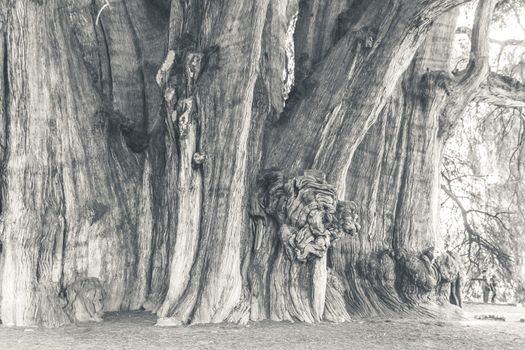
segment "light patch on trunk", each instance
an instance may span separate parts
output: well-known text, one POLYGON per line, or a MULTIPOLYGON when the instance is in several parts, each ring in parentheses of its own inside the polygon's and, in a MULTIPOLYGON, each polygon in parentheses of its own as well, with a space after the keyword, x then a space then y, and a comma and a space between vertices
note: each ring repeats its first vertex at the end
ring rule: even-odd
POLYGON ((295 57, 294 36, 298 15, 298 10, 292 18, 290 22, 286 33, 285 46, 285 52, 286 62, 285 66, 283 70, 283 94, 284 100, 283 107, 285 105, 295 80, 295 57))

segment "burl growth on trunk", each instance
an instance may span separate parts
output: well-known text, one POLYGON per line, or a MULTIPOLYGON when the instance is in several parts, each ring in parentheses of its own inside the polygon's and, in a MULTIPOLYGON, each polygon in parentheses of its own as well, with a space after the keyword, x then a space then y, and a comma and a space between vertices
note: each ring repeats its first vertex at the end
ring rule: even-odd
POLYGON ((262 172, 259 178, 259 202, 265 212, 276 220, 279 225, 279 235, 285 248, 288 258, 293 261, 295 259, 304 262, 311 259, 323 257, 332 243, 340 238, 344 234, 355 235, 360 229, 356 212, 357 206, 354 202, 337 200, 335 187, 328 183, 323 172, 316 170, 305 170, 302 175, 290 178, 286 178, 282 172, 273 168, 262 172))

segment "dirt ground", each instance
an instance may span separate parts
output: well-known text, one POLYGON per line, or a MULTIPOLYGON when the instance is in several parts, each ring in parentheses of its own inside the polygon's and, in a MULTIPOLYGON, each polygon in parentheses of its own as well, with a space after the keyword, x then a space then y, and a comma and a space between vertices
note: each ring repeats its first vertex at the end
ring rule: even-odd
POLYGON ((466 319, 461 321, 448 321, 401 319, 368 319, 339 324, 323 323, 316 325, 267 322, 249 324, 245 326, 226 324, 170 328, 155 327, 155 317, 148 313, 140 312, 112 314, 106 315, 103 323, 92 323, 55 329, 11 328, 0 328, 0 350, 21 349, 141 349, 287 349, 390 349, 525 349, 525 324, 519 321, 525 317, 525 307, 500 305, 466 304, 465 309, 466 319), (475 315, 502 315, 507 321, 476 320, 475 315))

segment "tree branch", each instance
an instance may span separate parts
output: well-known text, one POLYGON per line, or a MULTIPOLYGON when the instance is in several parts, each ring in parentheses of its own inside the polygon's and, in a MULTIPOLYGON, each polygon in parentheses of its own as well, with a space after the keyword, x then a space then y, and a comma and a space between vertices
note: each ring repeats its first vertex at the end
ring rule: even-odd
POLYGON ((488 77, 484 83, 482 83, 480 90, 476 98, 476 100, 503 107, 512 107, 516 108, 525 107, 525 84, 522 83, 510 77, 495 73, 490 73, 488 77))
POLYGON ((491 38, 489 41, 490 43, 494 43, 499 45, 503 47, 510 46, 522 46, 525 44, 525 40, 519 39, 514 39, 500 40, 491 38))
POLYGON ((469 61, 465 74, 459 84, 460 88, 477 88, 485 78, 489 71, 489 29, 496 1, 497 0, 479 0, 476 10, 475 18, 472 30, 471 39, 471 45, 469 61))
POLYGON ((472 243, 476 243, 479 249, 484 249, 495 257, 506 270, 510 264, 512 257, 492 242, 486 239, 480 234, 477 231, 470 223, 468 219, 469 213, 476 210, 467 210, 461 201, 455 194, 450 186, 450 180, 442 173, 443 178, 447 181, 447 186, 441 184, 441 188, 446 194, 457 206, 460 211, 465 230, 468 236, 469 250, 470 250, 472 243))
POLYGON ((510 231, 508 227, 507 226, 499 216, 499 213, 493 214, 490 213, 486 211, 475 209, 471 209, 467 210, 466 214, 474 213, 486 216, 491 218, 498 222, 500 226, 509 232, 510 231))
POLYGON ((479 0, 477 8, 471 36, 471 48, 469 58, 469 62, 465 70, 456 75, 457 79, 457 83, 452 87, 453 94, 449 98, 443 111, 440 118, 440 126, 439 135, 446 139, 450 134, 455 124, 458 120, 457 116, 462 114, 466 107, 476 96, 481 84, 485 81, 489 73, 489 43, 488 34, 491 21, 496 0, 479 0))

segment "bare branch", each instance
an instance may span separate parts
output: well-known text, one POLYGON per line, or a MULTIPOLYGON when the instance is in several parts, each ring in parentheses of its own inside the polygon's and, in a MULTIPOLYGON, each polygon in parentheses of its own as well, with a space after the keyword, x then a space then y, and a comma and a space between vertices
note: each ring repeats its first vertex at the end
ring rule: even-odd
POLYGON ((469 64, 461 82, 460 83, 460 87, 477 87, 485 78, 489 71, 489 29, 496 1, 497 0, 479 0, 475 16, 471 37, 471 47, 469 60, 469 64))
POLYGON ((465 70, 456 75, 458 79, 457 83, 450 89, 454 92, 449 98, 443 111, 440 117, 440 136, 446 138, 450 136, 451 131, 458 120, 457 116, 462 114, 468 103, 474 99, 480 86, 489 74, 489 42, 488 37, 490 25, 496 0, 479 0, 477 8, 471 36, 471 48, 469 58, 469 63, 465 70))
POLYGON ((479 93, 476 98, 477 101, 481 101, 495 105, 505 107, 514 107, 516 108, 525 107, 525 84, 522 83, 510 77, 495 73, 491 73, 486 80, 481 86, 479 93))
POLYGON ((486 211, 475 209, 470 209, 466 211, 466 214, 473 213, 475 213, 489 217, 493 219, 498 222, 501 226, 503 228, 507 231, 510 231, 501 218, 500 218, 498 213, 494 214, 492 214, 486 211))
POLYGON ((499 45, 503 47, 510 46, 522 46, 525 44, 525 40, 515 39, 500 40, 491 38, 490 40, 489 38, 490 43, 494 43, 499 45))
POLYGON ((473 244, 476 244, 478 248, 478 254, 482 248, 486 251, 500 262, 501 266, 510 271, 509 267, 512 260, 512 257, 491 241, 484 238, 470 223, 467 215, 474 210, 467 210, 461 201, 452 190, 449 179, 443 176, 447 182, 447 186, 443 185, 440 187, 456 205, 460 211, 462 217, 463 225, 467 234, 468 238, 469 260, 472 262, 477 260, 471 260, 471 249, 473 244))

